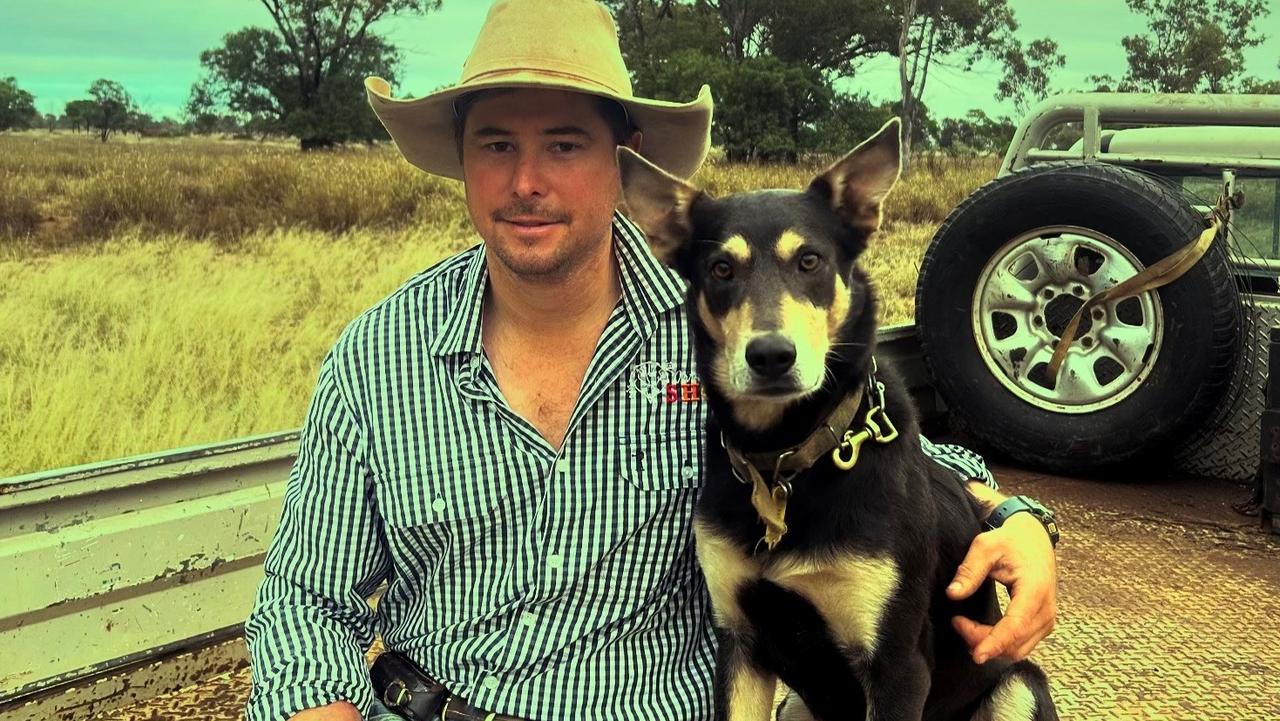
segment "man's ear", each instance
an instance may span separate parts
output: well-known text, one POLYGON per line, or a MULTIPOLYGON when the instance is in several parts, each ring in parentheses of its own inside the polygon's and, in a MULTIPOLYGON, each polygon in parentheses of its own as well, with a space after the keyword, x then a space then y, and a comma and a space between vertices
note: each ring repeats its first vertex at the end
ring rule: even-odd
POLYGON ((679 250, 691 238, 692 226, 689 210, 694 200, 701 193, 696 188, 660 169, 626 146, 619 146, 617 154, 624 198, 631 218, 645 232, 652 254, 664 264, 673 265, 679 250))
POLYGON ((880 228, 882 203, 898 179, 901 171, 901 122, 895 117, 886 122, 875 134, 815 178, 810 185, 810 190, 827 199, 850 226, 869 234, 880 228))

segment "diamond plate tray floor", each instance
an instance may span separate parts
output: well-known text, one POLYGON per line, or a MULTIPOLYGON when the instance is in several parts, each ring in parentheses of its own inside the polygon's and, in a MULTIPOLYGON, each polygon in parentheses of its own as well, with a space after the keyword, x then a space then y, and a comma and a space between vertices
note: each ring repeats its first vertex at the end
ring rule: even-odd
POLYGON ((1185 448, 1175 454, 1175 465, 1182 473, 1236 480, 1250 480, 1257 469, 1259 457, 1261 418, 1266 402, 1264 391, 1268 373, 1269 333, 1271 327, 1280 325, 1280 299, 1260 295, 1253 296, 1249 310, 1253 318, 1252 335, 1247 352, 1252 354, 1252 362, 1243 358, 1236 363, 1232 384, 1240 389, 1234 408, 1227 410, 1218 427, 1210 435, 1190 440, 1185 448))
MULTIPOLYGON (((1257 519, 1236 515, 1229 506, 1247 495, 1247 487, 1231 482, 1189 479, 1147 483, 1092 482, 996 468, 1004 492, 1033 495, 1058 511, 1064 535, 1059 548, 1059 620, 1055 630, 1032 655, 1047 670, 1062 719, 1099 720, 1273 721, 1280 718, 1280 538, 1260 531, 1257 519)), ((241 720, 249 686, 249 670, 244 669, 96 718, 100 721, 241 720)))

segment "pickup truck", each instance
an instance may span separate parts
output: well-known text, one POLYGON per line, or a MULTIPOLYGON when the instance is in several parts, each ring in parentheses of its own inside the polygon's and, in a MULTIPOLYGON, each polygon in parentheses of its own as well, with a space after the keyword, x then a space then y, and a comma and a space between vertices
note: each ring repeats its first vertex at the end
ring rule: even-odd
POLYGON ((952 423, 990 452, 1033 467, 1078 474, 1153 467, 1152 461, 1172 461, 1181 469, 1218 477, 1251 478, 1257 469, 1268 329, 1280 322, 1280 96, 1091 93, 1055 96, 1033 109, 1015 133, 996 178, 965 199, 941 225, 927 250, 918 279, 915 324, 929 377, 946 403, 952 423), (1048 364, 1070 321, 1087 301, 1185 247, 1206 229, 1206 213, 1222 197, 1227 211, 1224 226, 1206 253, 1184 275, 1163 286, 1093 304, 1082 315, 1058 373, 1051 379, 1048 364))

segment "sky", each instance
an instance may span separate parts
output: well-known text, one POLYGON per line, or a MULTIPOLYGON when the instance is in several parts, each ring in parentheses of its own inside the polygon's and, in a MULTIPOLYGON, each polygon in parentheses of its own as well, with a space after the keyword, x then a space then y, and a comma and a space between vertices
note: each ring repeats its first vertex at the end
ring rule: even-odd
MULTIPOLYGON (((20 87, 34 94, 41 113, 60 113, 66 101, 86 97, 89 85, 99 77, 121 82, 145 113, 179 117, 192 84, 201 74, 199 52, 219 45, 223 36, 249 25, 272 26, 270 17, 259 0, 13 0, 0 0, 0 77, 15 76, 20 87)), ((1026 43, 1046 35, 1055 39, 1068 62, 1054 75, 1053 89, 1082 89, 1089 74, 1122 75, 1126 64, 1120 38, 1145 31, 1143 18, 1129 11, 1123 0, 1009 0, 1020 24, 1019 37, 1026 43)), ((404 59, 396 96, 418 96, 456 81, 487 10, 489 0, 444 0, 442 10, 424 16, 388 18, 373 26, 401 49, 404 59)), ((942 67, 931 71, 924 99, 935 117, 957 117, 976 107, 993 116, 1017 114, 1011 103, 993 98, 1002 69, 988 62, 968 72, 942 67)), ((1274 10, 1259 29, 1269 39, 1246 54, 1246 72, 1264 79, 1280 78, 1280 0, 1273 0, 1274 10)), ((879 100, 898 97, 897 61, 887 57, 868 61, 848 85, 879 100)))

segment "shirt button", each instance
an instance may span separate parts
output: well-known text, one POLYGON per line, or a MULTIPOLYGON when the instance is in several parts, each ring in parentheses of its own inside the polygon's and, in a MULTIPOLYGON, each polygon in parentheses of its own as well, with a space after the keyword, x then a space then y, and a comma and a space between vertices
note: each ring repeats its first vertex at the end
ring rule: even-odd
POLYGON ((567 474, 570 468, 570 464, 569 460, 565 458, 560 458, 555 465, 555 470, 562 475, 567 474))
POLYGON ((553 554, 547 557, 547 565, 553 569, 560 569, 563 563, 563 557, 558 554, 553 554))
POLYGON ((445 501, 441 498, 436 498, 432 503, 431 507, 433 511, 439 513, 444 511, 447 505, 445 501))
POLYGON ((524 626, 529 627, 533 627, 536 623, 536 617, 533 613, 529 612, 524 612, 521 617, 521 622, 524 626))
POLYGON ((695 469, 689 465, 685 465, 681 471, 681 475, 683 479, 688 480, 695 478, 695 469))
POLYGON ((489 690, 495 690, 498 688, 499 682, 496 677, 487 677, 483 683, 484 687, 489 690))

